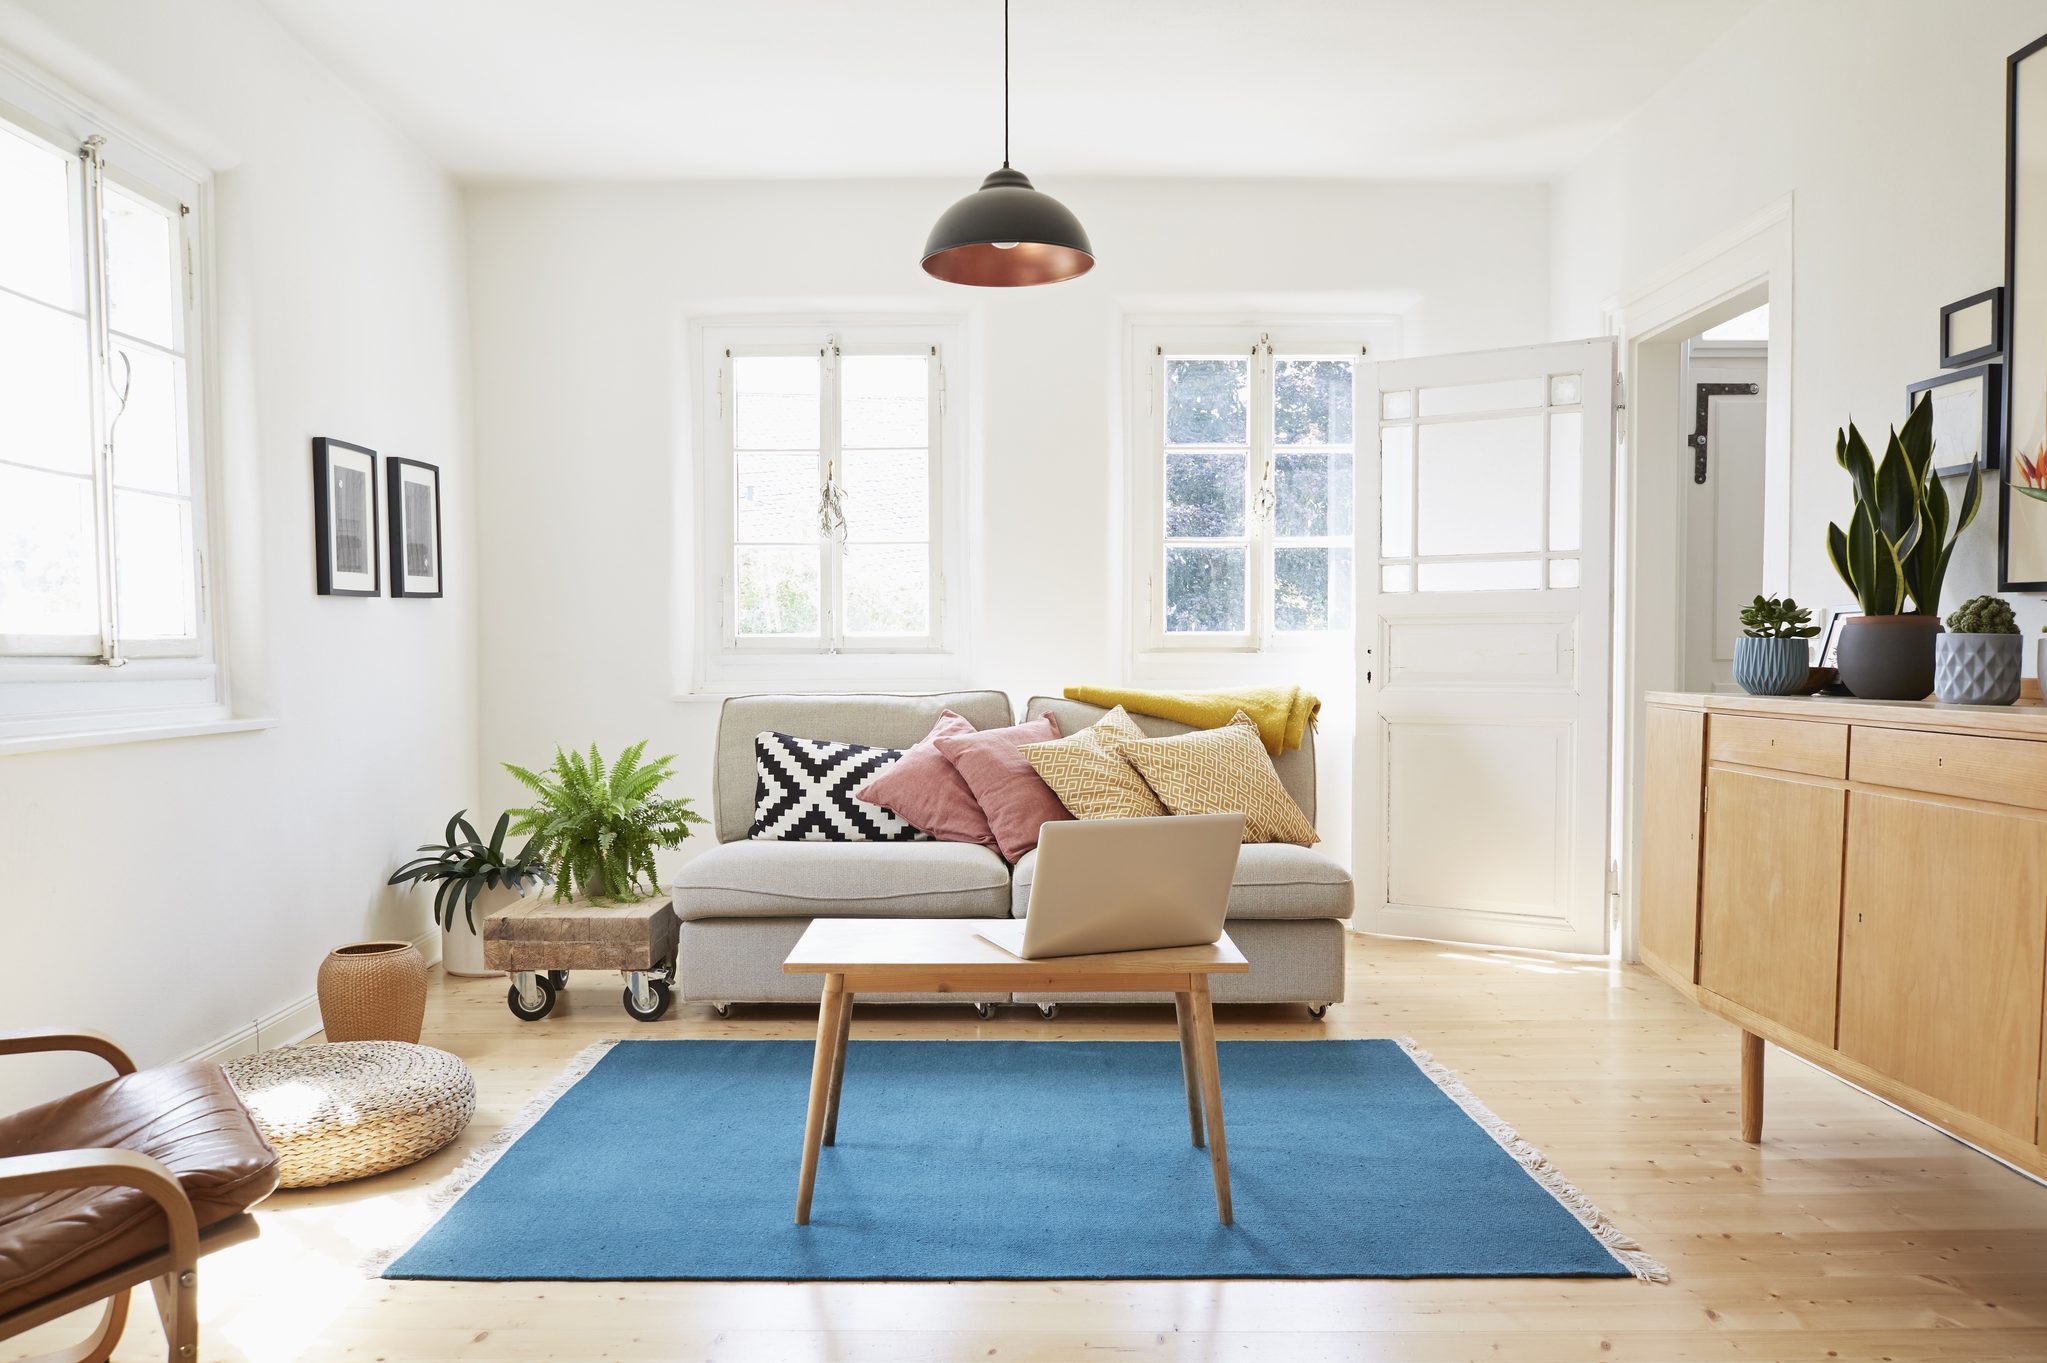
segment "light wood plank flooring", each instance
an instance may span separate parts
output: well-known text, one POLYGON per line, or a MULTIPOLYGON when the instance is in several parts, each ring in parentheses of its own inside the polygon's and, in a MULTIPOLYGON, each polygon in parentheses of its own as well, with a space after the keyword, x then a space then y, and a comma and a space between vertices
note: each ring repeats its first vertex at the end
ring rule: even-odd
MULTIPOLYGON (((329 1190, 277 1196, 263 1210, 264 1238, 209 1260, 201 1276, 206 1358, 278 1363, 299 1360, 717 1360, 721 1363, 1097 1359, 1320 1360, 1596 1360, 2047 1359, 2047 1190, 1828 1077, 1771 1051, 1765 1144, 1737 1140, 1737 1033, 1689 1006, 1645 972, 1515 954, 1362 938, 1351 943, 1350 1000, 1317 1026, 1299 1009, 1219 1009, 1223 1039, 1415 1036, 1672 1270, 1673 1283, 1547 1280, 874 1284, 390 1284, 364 1278, 353 1265, 418 1214, 425 1190, 589 1041, 610 1037, 812 1037, 815 1023, 796 1009, 741 1009, 729 1023, 682 1004, 660 1025, 635 1025, 621 1013, 616 979, 581 976, 554 1018, 520 1025, 505 1011, 502 982, 433 980, 425 1038, 466 1058, 480 1083, 481 1111, 458 1146, 411 1170, 329 1190)), ((1050 1024, 1018 1007, 985 1024, 964 1007, 860 1010, 855 1037, 1173 1038, 1171 1009, 1070 1008, 1050 1024)), ((119 1359, 162 1359, 161 1337, 144 1304, 119 1359)), ((643 1235, 730 1234, 731 1228, 668 1226, 647 1218, 643 1235)), ((61 1333, 52 1327, 27 1342, 50 1348, 61 1333)))

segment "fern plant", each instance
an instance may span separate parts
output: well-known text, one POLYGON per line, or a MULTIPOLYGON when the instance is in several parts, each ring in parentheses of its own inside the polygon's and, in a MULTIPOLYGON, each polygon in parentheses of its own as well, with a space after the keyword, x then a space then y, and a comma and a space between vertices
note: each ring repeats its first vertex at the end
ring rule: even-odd
POLYGON ((657 796, 657 788, 671 776, 672 755, 643 763, 644 740, 624 750, 608 768, 593 742, 587 754, 557 748, 553 764, 541 774, 507 762, 503 766, 536 797, 531 807, 511 810, 514 831, 532 834, 555 886, 555 901, 569 900, 580 890, 587 898, 636 902, 657 885, 654 851, 677 846, 690 835, 690 826, 704 822, 686 799, 657 796))

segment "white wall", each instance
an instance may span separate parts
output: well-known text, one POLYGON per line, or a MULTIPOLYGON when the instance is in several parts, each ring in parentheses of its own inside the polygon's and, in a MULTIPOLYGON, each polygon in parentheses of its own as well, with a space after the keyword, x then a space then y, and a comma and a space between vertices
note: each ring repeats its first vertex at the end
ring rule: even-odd
MULTIPOLYGON (((0 6, 0 43, 139 128, 165 128, 217 169, 218 516, 238 709, 278 721, 262 732, 0 757, 1 1029, 72 1024, 109 1031, 148 1063, 206 1046, 307 995, 326 949, 366 935, 416 937, 428 927, 424 905, 383 889, 387 870, 473 796, 476 784, 474 561, 461 200, 447 176, 285 35, 253 0, 186 0, 172 7, 111 0, 30 0, 0 6), (322 599, 313 594, 310 437, 324 433, 442 466, 448 595, 439 601, 322 599)), ((104 1070, 13 1061, 0 1071, 0 1111, 66 1080, 104 1070)))
MULTIPOLYGON (((971 353, 971 683, 1006 689, 1015 701, 1076 682, 1123 679, 1122 319, 1133 312, 1400 313, 1414 354, 1539 341, 1547 325, 1547 192, 1540 187, 1210 182, 1045 181, 1085 222, 1102 264, 1081 280, 1033 290, 973 290, 933 283, 917 268, 923 240, 939 211, 978 182, 978 171, 950 181, 489 188, 471 191, 469 253, 483 582, 481 666, 483 791, 491 809, 515 794, 496 762, 545 760, 555 741, 615 748, 640 738, 681 755, 679 788, 708 812, 716 700, 675 700, 693 623, 677 618, 695 589, 688 505, 693 489, 687 321, 698 316, 938 309, 968 319, 971 353)), ((1322 828, 1348 842, 1348 673, 1308 677, 1325 695, 1322 828)), ((1300 665, 1272 661, 1269 676, 1293 680, 1300 665)))
MULTIPOLYGON (((1905 415, 1904 387, 1938 372, 1937 323, 1941 305, 2002 282, 2004 58, 2047 29, 2047 10, 2034 0, 1766 0, 1629 119, 1592 158, 1553 187, 1552 326, 1558 337, 1596 332, 1602 304, 1649 286, 1688 254, 1790 195, 1795 219, 1794 351, 1789 399, 1792 404, 1791 553, 1789 580, 1766 584, 1810 604, 1846 604, 1851 595, 1825 558, 1825 525, 1850 509, 1846 478, 1833 460, 1834 431, 1852 417, 1874 442, 1905 415)), ((1993 495, 1957 550, 1943 591, 1943 608, 1996 588, 1996 507, 1993 495)), ((2035 632, 2047 617, 2040 598, 2013 597, 2024 629, 2035 632)))

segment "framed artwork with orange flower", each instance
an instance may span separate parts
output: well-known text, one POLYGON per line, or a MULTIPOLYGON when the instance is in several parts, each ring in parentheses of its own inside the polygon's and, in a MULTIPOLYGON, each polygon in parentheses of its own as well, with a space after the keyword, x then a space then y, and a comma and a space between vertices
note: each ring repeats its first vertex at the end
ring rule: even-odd
POLYGON ((2011 55, 2007 71, 2005 294, 2005 433, 2009 455, 2001 482, 1999 564, 2001 590, 2047 591, 2047 36, 2011 55))

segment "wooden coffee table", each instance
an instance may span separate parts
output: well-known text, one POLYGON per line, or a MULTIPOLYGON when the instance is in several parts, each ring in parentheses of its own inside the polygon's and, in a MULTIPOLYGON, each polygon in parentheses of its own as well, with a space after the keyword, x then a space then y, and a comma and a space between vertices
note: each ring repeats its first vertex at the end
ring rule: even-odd
POLYGON ((1248 972, 1248 962, 1226 934, 1212 945, 1024 961, 976 935, 989 920, 961 919, 819 919, 813 920, 784 963, 784 973, 825 975, 795 1210, 795 1223, 808 1224, 820 1146, 833 1144, 853 1003, 859 993, 904 992, 941 993, 1031 992, 1044 993, 1162 992, 1174 995, 1192 1142, 1209 1150, 1220 1221, 1230 1225, 1232 1215, 1218 1065, 1208 975, 1248 972))

